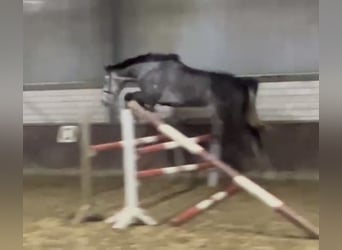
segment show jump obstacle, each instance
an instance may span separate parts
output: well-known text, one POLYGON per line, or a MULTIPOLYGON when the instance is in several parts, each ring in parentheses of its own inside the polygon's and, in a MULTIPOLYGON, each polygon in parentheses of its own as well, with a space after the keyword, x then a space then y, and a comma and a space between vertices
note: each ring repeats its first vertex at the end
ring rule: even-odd
MULTIPOLYGON (((125 229, 130 225, 140 221, 147 225, 156 225, 157 223, 153 218, 146 213, 143 209, 139 207, 138 188, 137 180, 142 178, 153 177, 184 172, 203 170, 213 168, 212 164, 204 162, 205 163, 192 164, 170 167, 146 170, 144 171, 137 171, 137 162, 136 160, 139 155, 165 150, 175 149, 181 145, 176 142, 171 141, 138 148, 136 148, 134 144, 135 140, 135 125, 132 113, 129 109, 122 109, 120 114, 121 122, 121 131, 124 144, 123 151, 124 187, 124 192, 125 201, 124 208, 119 212, 108 218, 107 217, 106 223, 113 224, 113 229, 125 229)), ((209 134, 188 139, 191 141, 198 143, 208 141, 210 138, 209 134)))
MULTIPOLYGON (((121 120, 122 140, 120 141, 96 145, 91 145, 89 120, 87 115, 82 122, 81 131, 80 151, 81 153, 81 185, 82 205, 73 220, 74 224, 96 217, 93 210, 92 173, 91 159, 102 151, 108 151, 122 149, 123 153, 125 194, 125 204, 123 209, 118 213, 108 218, 105 222, 113 224, 113 228, 118 229, 123 229, 139 220, 148 225, 157 225, 156 221, 146 213, 143 209, 139 207, 138 188, 138 179, 141 179, 185 172, 205 170, 210 170, 208 180, 211 176, 210 173, 213 173, 214 169, 220 169, 233 179, 233 184, 225 190, 215 193, 207 199, 200 202, 172 219, 171 224, 177 226, 181 225, 197 215, 221 201, 232 196, 243 189, 275 211, 306 232, 312 237, 319 238, 319 230, 313 225, 295 212, 282 201, 265 190, 235 170, 230 166, 221 161, 198 144, 209 140, 210 136, 206 135, 190 138, 187 137, 174 128, 164 122, 154 114, 144 109, 135 102, 128 102, 129 109, 121 109, 121 120), (205 161, 201 163, 191 164, 140 171, 137 171, 137 163, 136 161, 138 156, 163 150, 170 150, 178 147, 182 147, 191 153, 198 156, 205 161), (132 111, 140 118, 154 125, 161 134, 159 135, 135 138, 135 126, 132 111)), ((65 143, 76 142, 79 132, 77 126, 62 126, 59 131, 57 138, 58 142, 65 143)))
MULTIPOLYGON (((137 179, 136 166, 134 146, 134 124, 131 109, 137 117, 150 123, 161 133, 191 153, 198 156, 208 163, 220 169, 225 173, 232 178, 234 184, 247 192, 284 217, 292 223, 306 232, 313 238, 319 238, 319 229, 294 211, 282 201, 234 169, 229 165, 221 161, 216 157, 208 152, 193 139, 187 137, 171 126, 165 123, 156 115, 144 109, 136 101, 132 101, 127 104, 129 109, 122 110, 122 131, 125 145, 124 152, 125 188, 125 196, 126 200, 125 208, 119 214, 109 218, 106 222, 111 223, 115 223, 113 228, 123 228, 139 219, 152 226, 156 222, 144 212, 138 205, 138 199, 136 190, 137 186, 137 179), (135 193, 132 197, 131 193, 135 193)), ((202 210, 232 193, 237 192, 236 187, 226 192, 221 192, 211 197, 210 199, 198 204, 172 220, 175 225, 180 224, 192 216, 197 214, 202 210)))

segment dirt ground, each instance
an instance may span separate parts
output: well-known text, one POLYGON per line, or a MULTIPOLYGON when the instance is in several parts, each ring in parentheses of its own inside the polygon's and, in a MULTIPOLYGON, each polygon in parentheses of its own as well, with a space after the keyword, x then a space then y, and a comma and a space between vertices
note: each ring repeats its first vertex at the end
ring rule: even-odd
MULTIPOLYGON (((319 241, 305 238, 305 234, 294 226, 248 194, 241 192, 230 199, 225 200, 181 227, 173 227, 168 224, 168 220, 184 209, 189 207, 218 190, 209 188, 204 184, 189 192, 189 180, 172 180, 159 178, 143 182, 141 188, 141 204, 160 224, 156 226, 135 226, 123 231, 116 231, 103 222, 92 222, 74 226, 70 224, 70 216, 76 211, 80 204, 79 179, 75 177, 48 177, 24 177, 23 210, 23 239, 24 249, 37 250, 53 250, 57 249, 70 250, 96 250, 115 249, 130 250, 136 249, 180 250, 204 249, 213 250, 229 249, 234 250, 269 250, 273 249, 282 250, 310 250, 319 249, 319 241)), ((319 227, 318 183, 292 181, 274 182, 256 181, 283 200, 289 205, 319 227)), ((123 195, 122 184, 119 177, 97 177, 95 184, 95 210, 106 217, 111 215, 122 207, 123 195)))

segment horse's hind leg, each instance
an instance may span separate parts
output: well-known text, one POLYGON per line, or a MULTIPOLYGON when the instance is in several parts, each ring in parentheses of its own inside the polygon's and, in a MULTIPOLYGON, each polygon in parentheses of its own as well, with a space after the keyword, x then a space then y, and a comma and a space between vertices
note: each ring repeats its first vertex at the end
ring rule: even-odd
POLYGON ((263 145, 261 136, 261 132, 260 132, 259 128, 256 128, 248 124, 247 127, 247 128, 249 132, 252 137, 254 143, 252 143, 252 150, 255 155, 257 155, 258 151, 262 150, 263 149, 263 145))
MULTIPOLYGON (((223 125, 221 120, 216 110, 215 109, 212 113, 210 121, 211 127, 211 133, 212 139, 210 143, 210 152, 214 155, 219 159, 221 159, 221 150, 222 152, 221 145, 221 141, 223 125)), ((219 179, 219 173, 217 169, 213 169, 208 172, 207 183, 208 187, 214 187, 218 185, 219 179)))
MULTIPOLYGON (((172 163, 172 165, 177 166, 190 164, 198 162, 198 157, 195 156, 189 153, 185 150, 181 147, 174 149, 171 151, 167 151, 167 154, 168 162, 172 163)), ((186 178, 187 182, 187 189, 192 189, 198 186, 199 184, 198 171, 192 171, 190 172, 181 174, 186 178)), ((187 134, 187 130, 186 126, 182 121, 181 119, 177 119, 177 115, 173 115, 175 116, 168 117, 165 121, 172 126, 186 134, 187 134)))

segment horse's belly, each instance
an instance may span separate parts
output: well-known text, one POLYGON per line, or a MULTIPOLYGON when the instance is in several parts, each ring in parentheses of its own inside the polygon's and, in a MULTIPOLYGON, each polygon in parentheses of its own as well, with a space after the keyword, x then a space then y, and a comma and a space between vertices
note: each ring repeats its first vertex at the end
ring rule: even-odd
POLYGON ((165 93, 167 94, 163 95, 162 96, 159 101, 159 102, 161 105, 165 105, 179 107, 188 107, 192 106, 194 107, 207 106, 208 104, 207 100, 205 98, 201 98, 188 96, 183 97, 182 95, 177 95, 173 93, 165 93))

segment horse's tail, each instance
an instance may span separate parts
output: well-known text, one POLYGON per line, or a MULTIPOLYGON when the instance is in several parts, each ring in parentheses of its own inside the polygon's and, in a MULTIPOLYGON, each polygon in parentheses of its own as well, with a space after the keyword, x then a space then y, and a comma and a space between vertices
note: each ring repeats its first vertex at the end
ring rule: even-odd
POLYGON ((259 118, 256 108, 256 101, 259 84, 259 82, 254 78, 245 77, 243 78, 242 79, 242 83, 244 90, 245 97, 244 106, 244 114, 246 118, 247 122, 247 128, 250 132, 252 136, 256 139, 259 148, 263 147, 260 133, 265 130, 266 126, 265 125, 259 118))
POLYGON ((248 124, 253 127, 258 128, 260 129, 265 127, 265 125, 259 118, 256 108, 256 101, 258 89, 259 82, 254 78, 245 77, 243 78, 242 79, 242 84, 244 88, 245 92, 245 105, 244 110, 248 124))

